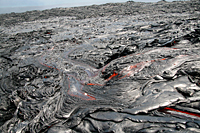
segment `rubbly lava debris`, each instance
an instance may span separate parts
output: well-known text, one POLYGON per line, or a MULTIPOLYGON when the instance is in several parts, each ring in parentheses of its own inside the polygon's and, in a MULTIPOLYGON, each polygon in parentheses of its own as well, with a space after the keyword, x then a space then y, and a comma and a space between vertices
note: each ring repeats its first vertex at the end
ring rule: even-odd
POLYGON ((24 13, 1 14, 0 39, 0 132, 29 132, 34 133, 45 132, 49 133, 58 132, 172 132, 199 132, 200 120, 200 54, 199 9, 199 1, 167 2, 148 3, 134 2, 129 1, 125 3, 110 3, 102 5, 97 5, 69 8, 60 8, 42 11, 32 11, 24 13))

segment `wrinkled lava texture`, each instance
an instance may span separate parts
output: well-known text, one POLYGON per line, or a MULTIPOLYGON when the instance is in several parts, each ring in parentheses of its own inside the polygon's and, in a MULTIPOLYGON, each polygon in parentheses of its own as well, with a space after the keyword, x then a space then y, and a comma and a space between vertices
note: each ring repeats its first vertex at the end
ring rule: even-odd
POLYGON ((118 133, 127 132, 200 132, 200 20, 200 5, 199 1, 144 3, 129 2, 123 3, 110 3, 102 5, 96 5, 72 8, 60 8, 42 11, 31 11, 23 13, 0 14, 0 132, 21 133, 37 133, 41 132, 54 133, 82 132, 86 133, 91 132, 114 132, 118 133))

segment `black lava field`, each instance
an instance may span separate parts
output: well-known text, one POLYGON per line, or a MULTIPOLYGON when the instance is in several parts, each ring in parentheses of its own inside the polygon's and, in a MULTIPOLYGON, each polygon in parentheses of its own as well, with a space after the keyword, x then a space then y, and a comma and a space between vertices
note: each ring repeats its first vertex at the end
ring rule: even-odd
POLYGON ((49 10, 39 11, 30 11, 23 13, 0 14, 0 132, 5 133, 74 133, 78 132, 85 133, 96 132, 105 133, 130 133, 134 132, 153 133, 167 132, 192 133, 200 132, 200 1, 169 2, 145 3, 129 1, 125 3, 109 3, 101 5, 97 5, 68 8, 57 8, 49 10))

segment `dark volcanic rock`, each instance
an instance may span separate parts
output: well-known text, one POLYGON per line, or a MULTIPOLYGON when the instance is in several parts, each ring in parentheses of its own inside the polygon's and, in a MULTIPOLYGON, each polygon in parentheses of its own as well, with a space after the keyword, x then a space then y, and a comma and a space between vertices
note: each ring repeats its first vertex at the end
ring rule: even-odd
POLYGON ((200 98, 200 32, 199 17, 199 1, 144 3, 138 3, 129 1, 125 3, 110 3, 102 5, 95 5, 82 7, 68 8, 61 8, 42 11, 32 11, 24 13, 17 13, 5 14, 0 16, 0 115, 0 132, 29 132, 33 133, 40 132, 46 132, 50 133, 57 132, 199 132, 200 120, 199 102, 200 98))
MULTIPOLYGON (((176 13, 193 13, 200 10, 200 5, 198 1, 194 1, 190 2, 189 1, 181 2, 173 1, 175 2, 168 2, 148 3, 135 2, 117 3, 109 3, 101 5, 84 6, 80 7, 64 8, 55 8, 50 10, 38 11, 37 10, 33 11, 28 11, 24 13, 18 13, 4 14, 0 15, 0 25, 6 25, 4 26, 14 25, 17 23, 25 22, 30 21, 34 21, 40 19, 47 19, 51 17, 55 18, 56 17, 67 16, 71 16, 76 17, 76 19, 94 18, 107 16, 118 15, 132 15, 151 14, 155 14, 176 13)), ((177 24, 180 22, 176 22, 177 24)))

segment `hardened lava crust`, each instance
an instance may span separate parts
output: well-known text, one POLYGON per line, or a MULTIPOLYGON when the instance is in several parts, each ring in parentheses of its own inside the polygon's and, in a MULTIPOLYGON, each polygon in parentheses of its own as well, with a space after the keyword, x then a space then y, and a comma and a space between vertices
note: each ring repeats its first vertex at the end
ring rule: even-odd
POLYGON ((5 133, 73 133, 80 132, 84 133, 97 132, 109 132, 122 133, 141 132, 145 133, 164 132, 200 132, 200 13, 200 1, 167 2, 147 3, 129 1, 124 3, 109 3, 101 5, 97 5, 68 8, 57 8, 49 10, 39 11, 30 11, 23 13, 18 13, 4 14, 0 15, 0 132, 5 133))

